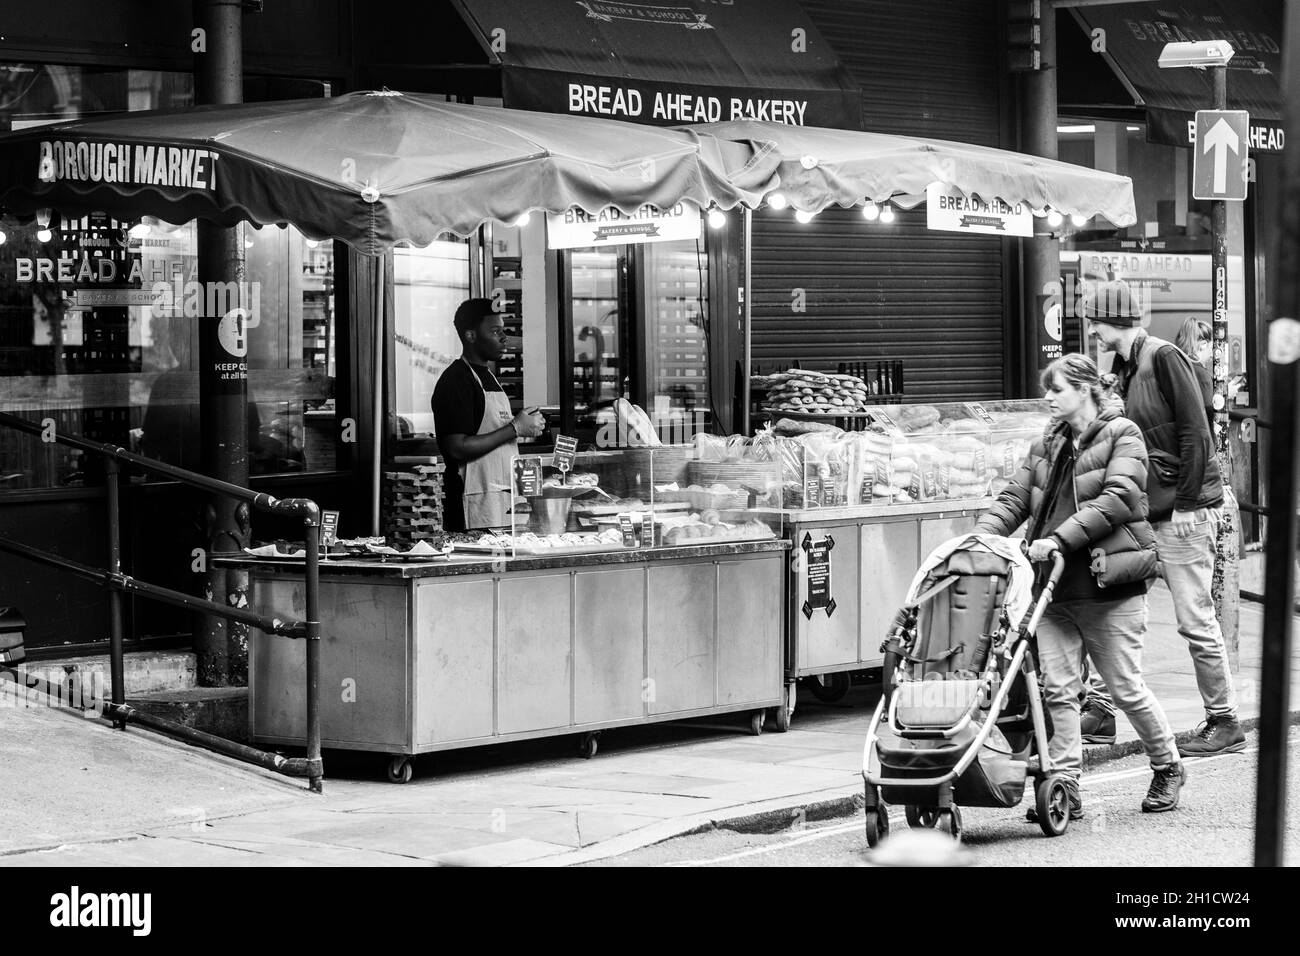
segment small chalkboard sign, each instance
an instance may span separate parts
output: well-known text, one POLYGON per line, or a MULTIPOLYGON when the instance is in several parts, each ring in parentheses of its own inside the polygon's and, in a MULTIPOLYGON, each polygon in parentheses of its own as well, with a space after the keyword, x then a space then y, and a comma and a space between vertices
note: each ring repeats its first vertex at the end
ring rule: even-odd
POLYGON ((536 497, 541 494, 542 480, 542 464, 540 459, 534 458, 516 459, 514 467, 516 494, 523 497, 536 497))

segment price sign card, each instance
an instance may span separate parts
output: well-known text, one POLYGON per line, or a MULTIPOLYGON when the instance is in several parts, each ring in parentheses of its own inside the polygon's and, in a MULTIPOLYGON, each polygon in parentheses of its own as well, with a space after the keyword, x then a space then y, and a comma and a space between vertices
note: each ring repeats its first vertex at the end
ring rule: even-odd
POLYGON ((565 474, 572 471, 578 443, 576 438, 568 436, 557 436, 553 456, 553 467, 565 474))
POLYGON ((337 535, 340 512, 326 510, 321 513, 321 524, 320 545, 325 546, 333 544, 337 541, 337 535))

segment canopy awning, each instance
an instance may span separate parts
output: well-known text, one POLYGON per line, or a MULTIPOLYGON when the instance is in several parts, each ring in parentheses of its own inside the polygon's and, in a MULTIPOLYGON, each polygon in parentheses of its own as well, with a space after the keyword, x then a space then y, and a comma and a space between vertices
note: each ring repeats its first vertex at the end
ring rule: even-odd
MULTIPOLYGON (((1250 111, 1252 150, 1281 150, 1285 137, 1282 131, 1283 108, 1279 77, 1282 64, 1282 0, 1184 0, 1177 4, 1150 2, 1071 7, 1071 12, 1088 37, 1104 38, 1104 50, 1096 50, 1130 92, 1133 105, 1146 109, 1149 141, 1166 145, 1189 146, 1189 125, 1196 111, 1214 108, 1212 77, 1207 71, 1190 68, 1160 69, 1157 61, 1165 43, 1227 39, 1236 52, 1228 65, 1228 108, 1250 111)), ((1072 104, 1063 101, 1062 108, 1069 111, 1072 104)))
POLYGON ((229 226, 245 220, 258 224, 293 224, 311 239, 337 238, 370 255, 402 241, 424 247, 444 231, 466 236, 487 219, 508 222, 529 211, 562 212, 575 206, 594 213, 611 205, 629 213, 648 203, 665 209, 684 199, 702 207, 756 205, 773 182, 776 159, 769 146, 724 142, 694 133, 578 116, 571 117, 448 103, 434 96, 384 91, 315 99, 125 114, 118 117, 54 124, 0 137, 0 208, 27 215, 45 206, 73 216, 99 210, 127 218, 150 215, 175 224, 198 218, 229 226))
POLYGON ((861 92, 796 0, 749 0, 735 4, 673 2, 646 3, 628 0, 453 0, 492 61, 501 67, 504 104, 512 108, 600 116, 647 124, 669 125, 751 118, 800 125, 861 129, 861 92))
POLYGON ((1131 178, 1012 151, 955 142, 855 131, 789 127, 773 123, 739 122, 693 127, 696 131, 737 143, 772 144, 780 156, 779 189, 794 208, 814 213, 832 205, 847 207, 869 201, 891 200, 906 208, 923 201, 930 183, 946 184, 985 201, 1000 199, 1009 204, 1025 203, 1035 210, 1054 209, 1065 215, 1102 216, 1120 228, 1137 222, 1131 178))

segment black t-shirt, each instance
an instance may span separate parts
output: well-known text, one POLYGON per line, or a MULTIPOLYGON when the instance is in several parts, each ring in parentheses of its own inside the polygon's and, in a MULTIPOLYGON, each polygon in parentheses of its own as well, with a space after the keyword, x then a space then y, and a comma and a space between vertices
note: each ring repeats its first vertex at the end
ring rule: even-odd
MULTIPOLYGON (((477 435, 486 409, 485 392, 499 392, 504 391, 488 366, 473 366, 458 358, 439 377, 430 400, 435 422, 435 436, 440 439, 452 434, 477 435)), ((450 455, 440 440, 440 449, 446 462, 446 471, 444 475, 444 525, 447 531, 465 531, 463 504, 464 484, 458 470, 465 462, 450 455)))

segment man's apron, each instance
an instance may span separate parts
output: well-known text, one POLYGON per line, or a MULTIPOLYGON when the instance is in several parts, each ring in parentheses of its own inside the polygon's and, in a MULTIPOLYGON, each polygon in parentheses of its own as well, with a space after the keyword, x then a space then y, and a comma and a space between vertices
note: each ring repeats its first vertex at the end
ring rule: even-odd
MULTIPOLYGON (((464 484, 463 505, 466 529, 502 527, 510 523, 509 512, 513 499, 512 460, 519 455, 517 442, 513 440, 460 467, 464 484)), ((471 366, 471 376, 484 395, 485 409, 477 435, 484 435, 510 423, 514 416, 508 399, 503 391, 486 392, 477 374, 471 366)))

